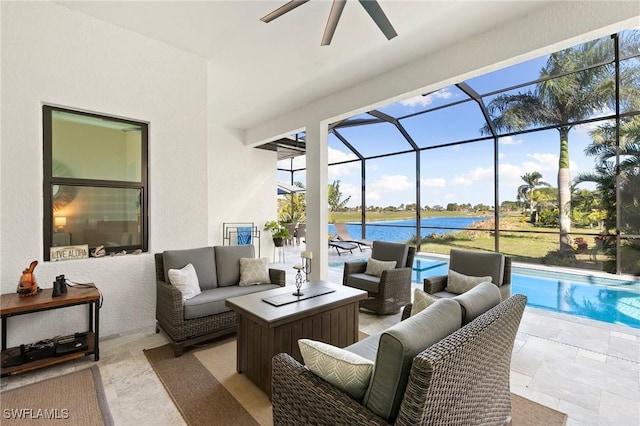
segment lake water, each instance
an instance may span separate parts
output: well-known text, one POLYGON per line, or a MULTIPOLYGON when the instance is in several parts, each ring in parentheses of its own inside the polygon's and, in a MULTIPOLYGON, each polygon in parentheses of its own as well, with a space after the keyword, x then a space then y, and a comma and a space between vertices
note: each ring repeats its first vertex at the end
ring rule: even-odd
MULTIPOLYGON (((404 242, 414 238, 416 234, 415 229, 416 219, 408 219, 405 220, 367 222, 366 227, 366 240, 379 240, 393 242, 404 242)), ((473 217, 466 216, 462 217, 448 217, 426 218, 421 219, 421 234, 423 238, 428 235, 433 234, 440 235, 451 232, 455 232, 468 227, 474 223, 488 219, 488 217, 473 217)), ((355 239, 362 239, 361 226, 359 222, 357 223, 347 223, 346 226, 351 237, 355 239)), ((329 224, 328 233, 336 234, 333 224, 329 224)))

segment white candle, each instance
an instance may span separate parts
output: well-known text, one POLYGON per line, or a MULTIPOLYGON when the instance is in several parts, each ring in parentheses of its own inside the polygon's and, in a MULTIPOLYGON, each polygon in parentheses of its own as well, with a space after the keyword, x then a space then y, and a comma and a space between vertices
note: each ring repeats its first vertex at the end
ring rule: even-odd
POLYGON ((301 257, 307 259, 312 259, 313 257, 313 255, 311 251, 304 251, 301 253, 301 257))
POLYGON ((293 268, 298 270, 302 270, 303 269, 302 265, 298 263, 299 264, 294 265, 293 268))

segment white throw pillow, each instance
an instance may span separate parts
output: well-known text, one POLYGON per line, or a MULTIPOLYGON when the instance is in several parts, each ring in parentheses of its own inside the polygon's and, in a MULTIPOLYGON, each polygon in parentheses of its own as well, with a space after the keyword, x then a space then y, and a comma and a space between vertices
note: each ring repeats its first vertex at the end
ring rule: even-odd
POLYGON ((412 316, 422 311, 430 306, 439 299, 432 296, 419 288, 414 288, 414 298, 411 311, 411 316, 412 316))
POLYGON ((200 294, 201 292, 197 275, 197 274, 191 262, 181 269, 169 269, 168 274, 170 283, 179 289, 182 294, 183 301, 190 299, 200 294))
POLYGON ((305 339, 299 339, 298 343, 305 365, 315 374, 348 394, 356 400, 361 401, 369 384, 370 379, 373 369, 374 363, 358 355, 345 350, 322 342, 305 339))
POLYGON ((375 276, 380 277, 383 271, 386 270, 395 269, 396 267, 397 261, 381 261, 373 258, 369 258, 367 262, 365 273, 366 274, 375 276))
POLYGON ((263 258, 240 258, 240 279, 239 286, 246 286, 262 284, 269 284, 270 282, 269 270, 268 269, 269 259, 265 257, 263 258))
POLYGON ((492 277, 490 276, 477 277, 464 275, 450 269, 448 273, 447 285, 445 288, 446 291, 457 294, 461 294, 468 291, 477 285, 483 282, 492 282, 492 277))

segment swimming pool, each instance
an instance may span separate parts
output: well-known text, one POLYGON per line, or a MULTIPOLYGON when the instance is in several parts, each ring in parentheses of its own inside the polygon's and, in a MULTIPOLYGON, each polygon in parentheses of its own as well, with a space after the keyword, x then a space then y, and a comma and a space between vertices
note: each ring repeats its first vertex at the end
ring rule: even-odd
MULTIPOLYGON (((527 305, 534 307, 562 313, 584 317, 609 323, 624 325, 640 329, 640 282, 596 276, 574 274, 513 266, 512 271, 512 294, 518 293, 526 295, 528 299, 527 305)), ((412 278, 414 282, 423 282, 423 278, 434 275, 446 275, 448 270, 448 259, 417 257, 414 261, 412 278)))

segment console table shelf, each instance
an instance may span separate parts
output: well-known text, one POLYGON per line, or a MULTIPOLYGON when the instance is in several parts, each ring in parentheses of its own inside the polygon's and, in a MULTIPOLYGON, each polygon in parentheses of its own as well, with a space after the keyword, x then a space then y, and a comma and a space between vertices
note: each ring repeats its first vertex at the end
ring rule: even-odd
POLYGON ((2 351, 0 357, 2 361, 19 351, 19 346, 7 349, 7 321, 9 317, 37 312, 86 304, 89 305, 88 316, 87 349, 59 356, 55 356, 27 362, 20 365, 1 368, 1 377, 19 374, 90 355, 94 355, 94 360, 99 361, 99 325, 100 293, 96 287, 68 287, 67 293, 54 298, 52 294, 53 289, 44 289, 37 295, 25 297, 19 297, 18 293, 4 294, 0 295, 0 313, 2 324, 2 351))

